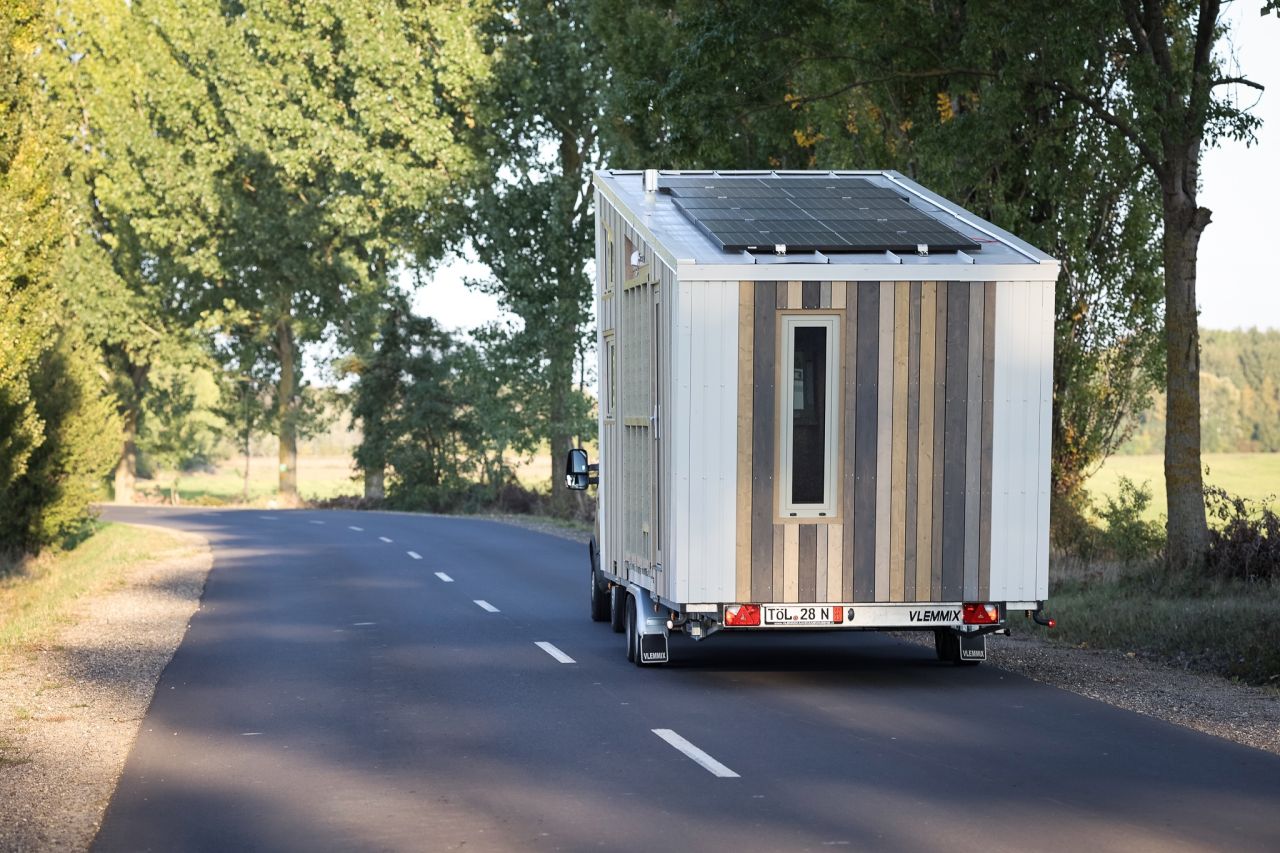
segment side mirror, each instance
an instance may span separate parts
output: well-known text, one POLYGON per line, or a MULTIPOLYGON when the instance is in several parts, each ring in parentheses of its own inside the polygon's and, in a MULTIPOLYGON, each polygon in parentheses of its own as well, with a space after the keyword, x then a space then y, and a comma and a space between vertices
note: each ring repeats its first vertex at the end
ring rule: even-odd
POLYGON ((566 485, 570 490, 585 490, 592 483, 591 470, 594 466, 589 465, 586 451, 581 448, 575 448, 568 452, 565 469, 566 485))

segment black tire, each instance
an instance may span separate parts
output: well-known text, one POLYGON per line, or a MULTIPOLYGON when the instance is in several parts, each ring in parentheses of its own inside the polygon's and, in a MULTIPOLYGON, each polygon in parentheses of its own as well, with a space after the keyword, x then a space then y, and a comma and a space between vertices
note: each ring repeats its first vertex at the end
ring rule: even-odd
POLYGON ((961 658, 960 637, 951 630, 935 630, 935 650, 939 660, 958 666, 976 666, 982 661, 976 660, 969 660, 961 658))
POLYGON ((616 633, 624 633, 626 624, 626 604, 629 597, 625 588, 621 586, 613 586, 610 590, 610 618, 612 630, 616 633))
POLYGON ((590 611, 592 622, 604 622, 610 618, 610 604, 607 589, 601 585, 596 568, 594 540, 588 545, 591 558, 590 577, 590 611))
POLYGON ((634 598, 628 594, 626 601, 626 629, 625 633, 627 658, 629 662, 637 663, 639 656, 636 651, 638 643, 638 633, 636 621, 637 616, 634 598))
POLYGON ((955 664, 960 663, 960 646, 958 636, 951 630, 935 630, 935 649, 938 660, 955 664))

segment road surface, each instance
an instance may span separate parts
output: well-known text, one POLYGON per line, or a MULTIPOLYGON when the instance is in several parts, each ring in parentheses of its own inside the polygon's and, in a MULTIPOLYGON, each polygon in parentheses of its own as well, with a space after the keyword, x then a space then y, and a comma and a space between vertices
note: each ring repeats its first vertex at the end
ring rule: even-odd
POLYGON ((1280 758, 1023 679, 990 665, 964 669, 936 662, 931 650, 873 634, 719 635, 700 644, 673 639, 673 665, 640 670, 625 661, 622 636, 589 619, 586 546, 484 520, 351 512, 109 508, 106 518, 178 527, 208 536, 216 556, 199 613, 160 681, 95 844, 96 851, 727 850, 1280 850, 1280 758))

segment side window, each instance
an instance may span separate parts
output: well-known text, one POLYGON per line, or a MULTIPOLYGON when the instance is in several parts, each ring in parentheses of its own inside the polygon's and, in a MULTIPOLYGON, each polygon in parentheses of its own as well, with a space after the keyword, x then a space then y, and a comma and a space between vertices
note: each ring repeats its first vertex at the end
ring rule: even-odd
POLYGON ((605 291, 612 291, 614 287, 616 272, 616 256, 614 242, 611 234, 608 239, 607 247, 607 272, 605 278, 605 291))
POLYGON ((782 316, 782 336, 780 402, 781 514, 790 517, 827 517, 836 515, 838 478, 837 457, 839 426, 839 315, 794 314, 782 316))
POLYGON ((614 335, 610 334, 604 338, 605 352, 605 374, 604 385, 605 417, 612 420, 615 416, 616 410, 616 348, 614 335))

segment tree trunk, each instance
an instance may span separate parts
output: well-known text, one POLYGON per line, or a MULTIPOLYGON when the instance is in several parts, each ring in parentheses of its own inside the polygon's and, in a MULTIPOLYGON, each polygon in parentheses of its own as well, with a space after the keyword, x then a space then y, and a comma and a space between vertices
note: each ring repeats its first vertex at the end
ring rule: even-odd
MULTIPOLYGON (((572 443, 572 436, 569 424, 570 395, 573 384, 573 370, 571 350, 557 344, 549 355, 549 414, 548 435, 551 459, 551 507, 553 514, 562 516, 572 513, 571 495, 566 485, 563 474, 564 458, 572 443)), ((571 339, 572 331, 565 337, 556 336, 557 341, 571 339)))
POLYGON ((138 417, 136 405, 129 405, 124 414, 124 437, 122 453, 114 475, 114 502, 118 504, 131 504, 134 498, 137 466, 137 435, 138 417))
POLYGON ((1193 180, 1172 180, 1164 189, 1164 221, 1163 252, 1166 314, 1165 321, 1167 410, 1164 465, 1168 506, 1167 527, 1167 565, 1174 570, 1195 570, 1202 566, 1208 543, 1201 457, 1201 429, 1198 320, 1196 301, 1196 267, 1199 238, 1210 220, 1210 211, 1196 205, 1193 180))
POLYGON ((247 504, 249 500, 251 445, 251 435, 247 430, 244 439, 243 450, 245 463, 242 492, 242 501, 247 504))
POLYGON ((289 504, 297 503, 297 416, 298 404, 296 366, 296 343, 293 337, 290 321, 286 318, 279 323, 277 331, 277 346, 280 365, 280 375, 278 389, 279 484, 278 489, 281 499, 289 504))
POLYGON ((368 500, 382 500, 385 496, 385 471, 382 467, 381 468, 366 469, 364 473, 364 497, 368 500))

